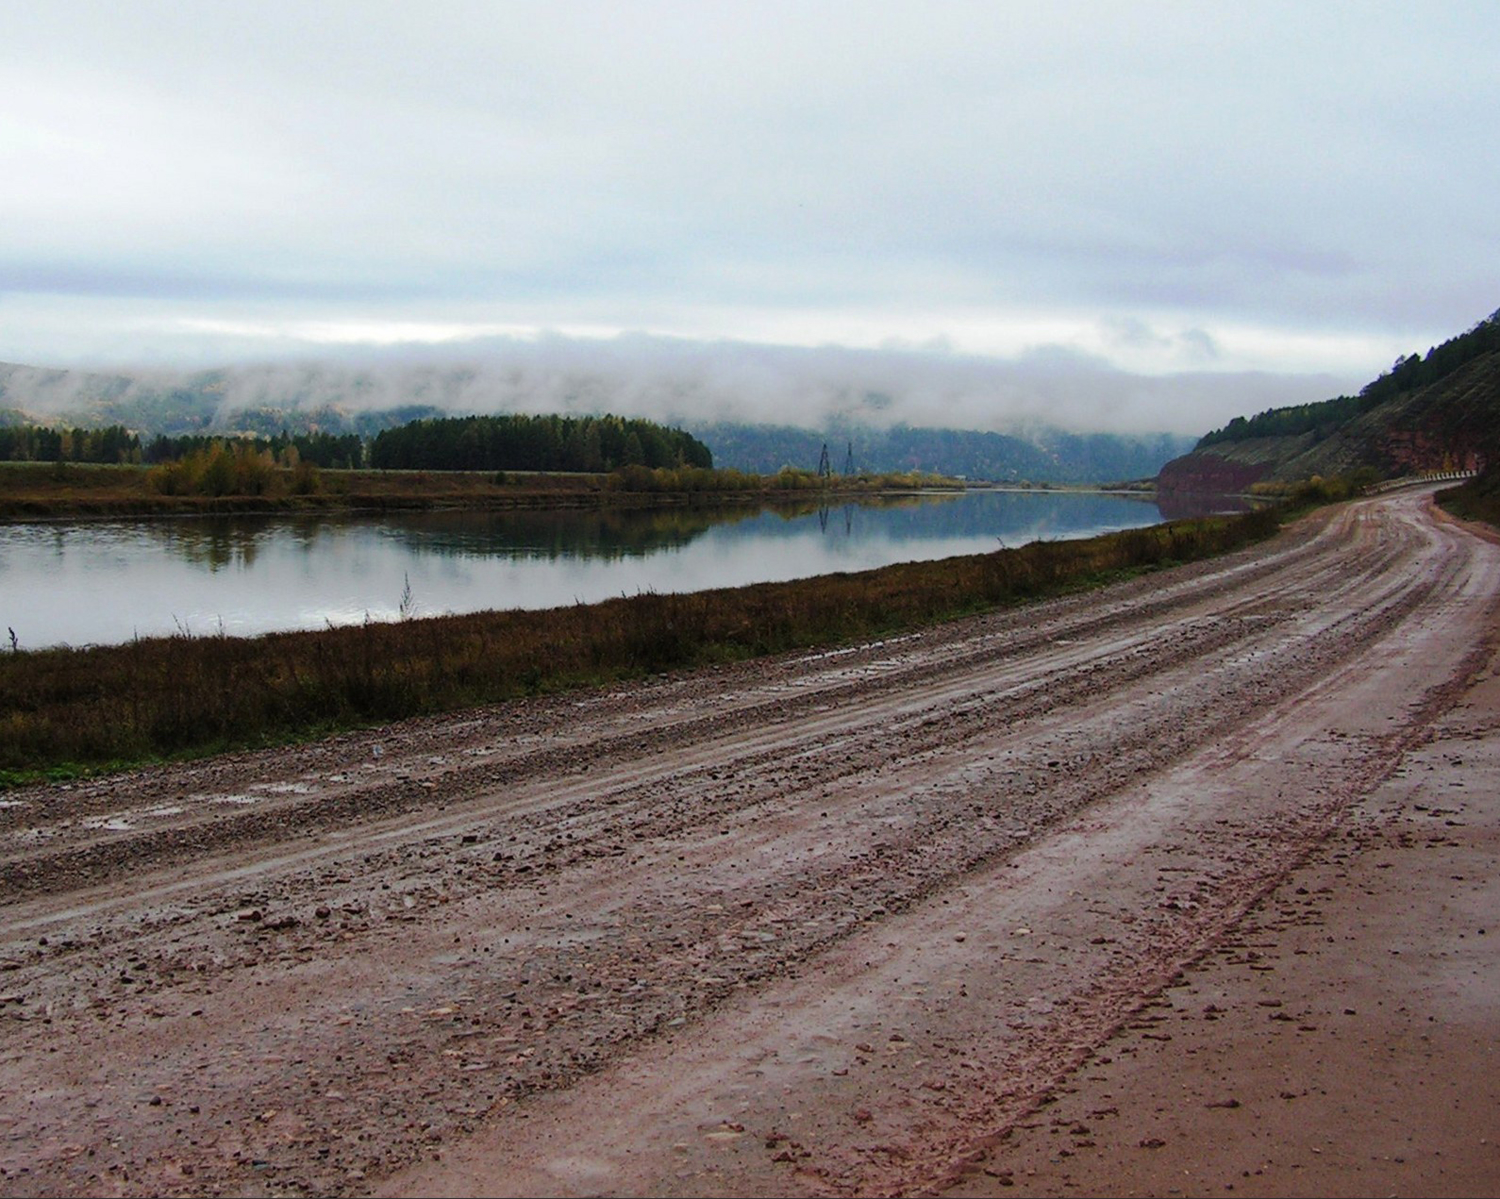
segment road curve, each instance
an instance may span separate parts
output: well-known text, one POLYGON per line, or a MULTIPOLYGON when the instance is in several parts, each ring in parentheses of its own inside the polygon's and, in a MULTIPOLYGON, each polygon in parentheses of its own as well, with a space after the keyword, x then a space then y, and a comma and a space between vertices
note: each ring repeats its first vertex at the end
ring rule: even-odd
POLYGON ((1500 548, 1434 516, 1422 489, 1325 510, 1261 547, 1088 594, 965 620, 914 635, 391 727, 300 747, 6 794, 0 805, 0 1188, 7 1194, 877 1194, 939 1189, 979 1147, 1028 1114, 1184 967, 1208 951, 1415 746, 1493 653, 1500 548))

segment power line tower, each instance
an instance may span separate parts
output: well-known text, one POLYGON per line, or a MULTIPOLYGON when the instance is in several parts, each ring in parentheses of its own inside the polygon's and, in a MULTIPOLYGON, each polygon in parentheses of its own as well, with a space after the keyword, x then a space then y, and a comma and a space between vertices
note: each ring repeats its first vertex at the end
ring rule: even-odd
POLYGON ((855 470, 852 449, 852 441, 848 442, 846 457, 843 470, 844 476, 851 477, 855 474, 855 470))
POLYGON ((817 472, 819 478, 830 478, 832 473, 829 453, 826 441, 822 446, 820 459, 817 472))

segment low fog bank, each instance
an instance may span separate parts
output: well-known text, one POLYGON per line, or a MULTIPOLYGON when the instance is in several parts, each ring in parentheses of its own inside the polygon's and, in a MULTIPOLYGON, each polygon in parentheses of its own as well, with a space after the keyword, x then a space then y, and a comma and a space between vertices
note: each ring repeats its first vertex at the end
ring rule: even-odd
POLYGON ((695 342, 636 334, 601 341, 552 335, 529 339, 494 338, 414 347, 333 351, 316 359, 238 364, 204 372, 141 370, 101 373, 0 365, 0 406, 35 418, 83 420, 91 413, 122 417, 190 404, 210 427, 233 429, 246 412, 335 413, 349 416, 415 407, 459 414, 510 412, 637 416, 682 426, 729 422, 820 428, 852 422, 883 429, 895 425, 1016 433, 1042 428, 1088 433, 1199 435, 1237 416, 1338 395, 1342 383, 1330 376, 1200 372, 1158 376, 1133 375, 1074 351, 1054 347, 1007 360, 920 349, 801 348, 734 342, 695 342))

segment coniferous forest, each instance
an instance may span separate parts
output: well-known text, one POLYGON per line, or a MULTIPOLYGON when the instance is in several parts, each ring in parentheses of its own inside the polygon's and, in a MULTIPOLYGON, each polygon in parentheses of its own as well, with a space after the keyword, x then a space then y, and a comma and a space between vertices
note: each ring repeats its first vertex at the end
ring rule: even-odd
POLYGON ((378 434, 370 445, 370 465, 377 469, 609 472, 628 465, 651 468, 712 467, 712 454, 706 446, 688 433, 643 420, 615 416, 499 415, 419 420, 378 434))

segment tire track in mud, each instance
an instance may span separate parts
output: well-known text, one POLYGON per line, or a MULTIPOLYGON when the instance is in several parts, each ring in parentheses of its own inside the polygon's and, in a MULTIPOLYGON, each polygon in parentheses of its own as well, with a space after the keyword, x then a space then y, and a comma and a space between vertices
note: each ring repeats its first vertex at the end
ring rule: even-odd
MULTIPOLYGON (((266 813, 262 825, 225 817, 219 849, 248 834, 265 840, 222 882, 196 862, 170 902, 90 904, 88 891, 3 906, 48 940, 4 945, 5 986, 74 1032, 72 1087, 98 1091, 106 1120, 134 1134, 93 1169, 141 1170, 141 1155, 191 1164, 193 1175, 146 1174, 145 1189, 177 1194, 242 1184, 256 1162, 270 1162, 279 1187, 340 1194, 540 1091, 556 1091, 774 979, 794 976, 859 930, 911 909, 1120 789, 1296 695, 1440 595, 1448 576, 1408 569, 1426 542, 1387 528, 1384 543, 1327 557, 1332 532, 1209 577, 1209 608, 1190 582, 1095 617, 1071 600, 1072 623, 1035 612, 1036 630, 1007 641, 1021 616, 966 623, 956 637, 901 641, 909 662, 887 672, 751 701, 725 714, 683 716, 665 730, 606 734, 583 745, 541 748, 513 761, 432 776, 443 816, 330 828, 318 796, 287 800, 326 843, 274 865, 288 813, 266 813), (234 1159, 221 1132, 191 1148, 169 1133, 160 1105, 142 1104, 89 1059, 120 1036, 156 1055, 155 1076, 176 1079, 172 1117, 191 1105, 196 1129, 234 1127, 234 1159), (199 1041, 171 1032, 193 1009, 214 1011, 216 1038, 240 1057, 209 1061, 199 1041), (226 997, 244 978, 269 988, 267 1006, 226 997), (246 1093, 270 1119, 247 1118, 246 1093), (356 1138, 380 1130, 379 1152, 356 1138)), ((84 1166, 61 1145, 31 1179, 45 1190, 77 1190, 84 1166)), ((40 1144, 52 1108, 22 1113, 0 1102, 0 1120, 40 1144)), ((401 807, 404 784, 380 784, 344 798, 401 807)), ((732 672, 777 687, 797 674, 785 666, 732 672)), ((26 1019, 18 1055, 36 1052, 51 1034, 26 1019)), ((182 853, 142 862, 164 880, 182 853)), ((57 854, 35 876, 65 877, 57 854)))
MULTIPOLYGON (((1214 868, 1196 874, 1183 865, 1160 865, 1159 903, 1132 920, 1129 944, 1112 942, 1082 989, 1061 996, 1046 1016, 1010 1022, 1011 1036, 1000 1043, 978 1042, 966 1046, 963 1072, 947 1071, 942 1105, 926 1104, 920 1118, 897 1127, 885 1143, 854 1150, 858 1136, 832 1142, 810 1155, 799 1171, 808 1191, 831 1195, 936 1194, 960 1180, 978 1153, 999 1143, 1008 1131, 1049 1103, 1060 1085, 1123 1028, 1135 1021, 1161 991, 1207 954, 1226 945, 1242 918, 1297 869, 1338 826, 1347 809, 1397 769, 1404 753, 1426 741, 1431 725, 1496 658, 1500 639, 1493 634, 1462 657, 1453 673, 1415 698, 1403 724, 1349 746, 1337 761, 1310 766, 1300 780, 1307 798, 1270 819, 1234 824, 1220 816, 1196 833, 1200 847, 1208 847, 1214 868)), ((1173 846, 1155 849, 1171 862, 1173 846)), ((1255 950, 1239 945, 1254 963, 1255 950)))
MULTIPOLYGON (((1219 803, 1202 814, 1183 806, 1184 837, 1199 839, 1197 867, 1167 864, 1194 858, 1170 843, 1147 847, 1148 854, 1163 855, 1159 871, 1161 896, 1141 905, 1121 943, 1094 952, 1093 983, 1069 992, 1038 964, 1039 983, 1011 982, 1012 993, 1051 996, 1056 1017, 1010 1024, 1024 1033, 1019 1045, 995 1052, 993 1030, 953 1029, 940 1002, 922 1006, 916 1033, 891 1013, 877 1011, 872 1022, 899 1029, 890 1049, 865 1025, 823 1026, 820 1033, 788 1038, 779 1027, 795 1027, 808 996, 829 995, 832 1008, 843 1010, 841 983, 774 989, 778 1029, 764 1043, 729 1032, 717 1039, 715 1062, 741 1058, 760 1066, 760 1095, 778 1096, 794 1071, 774 1062, 804 1052, 826 1072, 822 1078, 800 1075, 797 1107, 816 1109, 824 1125, 821 1138, 784 1124, 788 1107, 753 1108, 732 1125, 675 1126, 669 1138, 686 1138, 655 1158, 666 1173, 613 1175, 617 1193, 702 1194, 814 1193, 851 1194, 926 1194, 1003 1127, 1004 1114, 1032 1112, 1064 1076, 1188 962, 1209 948, 1267 888, 1295 866, 1336 821, 1347 803, 1387 774, 1404 750, 1424 737, 1426 724, 1458 695, 1494 651, 1491 643, 1437 669, 1438 685, 1413 692, 1397 726, 1348 742, 1346 733, 1329 731, 1336 750, 1313 761, 1287 764, 1272 776, 1311 790, 1309 795, 1288 805, 1261 795, 1252 811, 1219 803), (923 1073, 890 1080, 860 1109, 836 1077, 890 1066, 889 1054, 899 1047, 930 1063, 923 1073), (695 1149, 705 1132, 737 1142, 734 1168, 726 1164, 727 1146, 702 1157, 695 1149), (960 1052, 959 1070, 936 1064, 960 1052), (739 1166, 759 1155, 759 1169, 739 1166)), ((1417 612, 1428 625, 1442 622, 1442 606, 1463 594, 1493 608, 1494 569, 1482 588, 1452 573, 1409 590, 1396 587, 1383 602, 1366 603, 1353 619, 1329 621, 1349 652, 1325 654, 1315 685, 1272 709, 1277 747, 1299 744, 1300 707, 1348 687, 1380 687, 1368 659, 1401 657, 1382 652, 1380 637, 1417 612)), ((525 1157, 557 1152, 546 1140, 526 1139, 524 1125, 516 1125, 516 1155, 483 1175, 488 1185, 517 1188, 506 1193, 547 1194, 564 1179, 589 1192, 605 1174, 567 1174, 568 1158, 557 1159, 561 1173, 538 1174, 525 1157)), ((1225 767, 1246 767, 1244 782, 1253 787, 1261 768, 1239 748, 1196 768, 1210 781, 1225 767)), ((1006 992, 974 990, 963 1006, 1004 1013, 1006 992)), ((940 914, 920 941, 946 941, 964 917, 940 914)), ((657 1069, 663 1091, 685 1064, 680 1052, 657 1069)), ((1029 970, 1043 958, 1001 954, 1007 972, 1029 970)), ((699 1088, 691 1111, 711 1113, 720 1094, 699 1088)), ((858 951, 822 955, 824 963, 872 953, 871 936, 863 936, 858 951)), ((618 1142, 595 1148, 598 1129, 585 1150, 597 1164, 618 1142)), ((954 967, 951 957, 938 969, 918 970, 918 978, 933 979, 954 967)), ((639 1131, 617 1162, 643 1150, 639 1131)), ((715 1092, 742 1091, 715 1073, 715 1092)), ((626 1086, 616 1102, 648 1100, 626 1086)), ((404 1180, 434 1178, 431 1170, 399 1176, 404 1180)), ((534 1106, 531 1115, 572 1109, 534 1106)), ((1121 918, 1101 911, 1102 928, 1121 918)), ((1068 928, 1075 943, 1090 931, 1068 928)), ((968 987, 983 987, 970 972, 968 987)), ((944 896, 964 889, 950 884, 944 896)))

